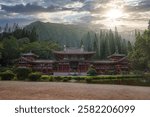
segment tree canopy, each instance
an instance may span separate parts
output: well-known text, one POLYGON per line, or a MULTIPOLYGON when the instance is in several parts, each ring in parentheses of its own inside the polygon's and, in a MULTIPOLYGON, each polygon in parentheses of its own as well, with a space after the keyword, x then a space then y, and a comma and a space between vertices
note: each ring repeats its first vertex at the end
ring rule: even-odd
POLYGON ((122 39, 122 38, 119 34, 117 30, 117 28, 116 28, 114 33, 112 30, 106 31, 102 30, 101 29, 99 33, 92 32, 88 32, 87 35, 86 35, 83 37, 81 42, 82 42, 85 48, 85 50, 90 51, 94 51, 96 52, 95 59, 106 59, 107 57, 108 56, 115 53, 116 52, 121 54, 125 54, 127 55, 129 47, 131 49, 132 47, 130 46, 132 46, 130 42, 125 40, 126 39, 122 39))
POLYGON ((141 71, 146 70, 144 71, 150 70, 150 30, 149 27, 147 31, 146 29, 143 34, 137 33, 136 35, 136 39, 133 49, 129 54, 129 57, 132 64, 133 69, 139 70, 143 70, 141 71))
MULTIPOLYGON (((8 66, 13 65, 16 59, 18 59, 21 53, 26 53, 31 51, 35 53, 36 54, 38 54, 40 58, 47 59, 52 58, 52 50, 59 49, 59 45, 57 43, 50 41, 40 41, 37 39, 37 35, 35 29, 33 29, 30 31, 25 30, 24 28, 20 28, 17 24, 14 24, 13 27, 9 27, 7 23, 6 25, 1 32, 0 35, 0 62, 2 66, 8 66)), ((2 30, 2 28, 0 28, 1 30, 2 30)))

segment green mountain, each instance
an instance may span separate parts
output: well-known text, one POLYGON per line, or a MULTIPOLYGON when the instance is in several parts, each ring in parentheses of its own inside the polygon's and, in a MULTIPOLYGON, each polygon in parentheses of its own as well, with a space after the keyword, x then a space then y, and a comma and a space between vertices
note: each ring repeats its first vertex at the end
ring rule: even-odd
POLYGON ((26 30, 32 30, 34 28, 38 36, 39 40, 50 40, 58 43, 62 45, 62 46, 65 45, 72 47, 78 47, 80 44, 80 42, 83 36, 88 33, 89 29, 87 27, 83 27, 78 25, 72 25, 68 24, 68 25, 63 24, 49 23, 50 22, 45 23, 43 22, 38 21, 34 22, 30 24, 25 27, 26 30))

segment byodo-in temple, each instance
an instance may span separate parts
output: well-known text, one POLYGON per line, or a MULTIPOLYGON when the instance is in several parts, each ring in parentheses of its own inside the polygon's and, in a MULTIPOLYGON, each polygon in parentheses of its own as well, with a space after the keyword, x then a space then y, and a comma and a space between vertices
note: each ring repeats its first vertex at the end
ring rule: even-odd
POLYGON ((107 74, 111 73, 108 71, 112 71, 116 74, 119 74, 125 71, 126 72, 130 71, 129 70, 128 62, 127 57, 123 54, 119 54, 115 53, 109 56, 107 60, 93 60, 92 57, 94 56, 95 52, 93 51, 85 51, 83 45, 80 49, 70 48, 66 48, 66 46, 64 46, 64 50, 62 51, 53 51, 53 52, 55 59, 53 60, 42 60, 38 59, 38 56, 31 52, 30 53, 22 54, 20 58, 18 60, 17 66, 20 67, 25 67, 30 68, 35 71, 41 72, 45 74, 62 73, 71 74, 69 73, 75 72, 79 74, 82 73, 86 73, 91 65, 94 67, 98 74, 107 74))

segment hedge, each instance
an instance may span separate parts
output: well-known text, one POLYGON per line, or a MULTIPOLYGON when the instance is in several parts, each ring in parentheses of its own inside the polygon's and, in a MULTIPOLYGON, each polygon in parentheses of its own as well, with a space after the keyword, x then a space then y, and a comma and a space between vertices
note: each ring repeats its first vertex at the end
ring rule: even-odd
POLYGON ((1 80, 12 80, 14 78, 15 74, 10 70, 6 70, 6 71, 1 73, 0 76, 1 76, 1 80))
POLYGON ((62 81, 63 79, 63 77, 61 76, 56 76, 52 78, 55 80, 53 81, 62 81))
POLYGON ((28 79, 31 81, 39 81, 42 75, 41 73, 37 72, 32 72, 34 73, 30 73, 28 79))
POLYGON ((48 75, 42 75, 40 79, 42 81, 53 81, 53 77, 48 75))
POLYGON ((145 78, 149 78, 150 80, 150 73, 145 73, 144 76, 145 78))

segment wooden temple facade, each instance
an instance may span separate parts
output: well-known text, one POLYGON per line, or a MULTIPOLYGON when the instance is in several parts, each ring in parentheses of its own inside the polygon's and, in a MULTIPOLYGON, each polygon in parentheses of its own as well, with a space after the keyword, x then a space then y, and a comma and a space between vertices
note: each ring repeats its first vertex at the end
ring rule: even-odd
POLYGON ((98 74, 110 74, 110 72, 115 72, 113 73, 119 74, 123 72, 124 71, 128 72, 129 70, 128 61, 125 55, 121 54, 115 54, 108 56, 108 58, 109 59, 101 61, 103 60, 96 61, 98 60, 92 60, 92 58, 95 53, 96 52, 92 52, 84 51, 83 46, 79 49, 69 48, 69 49, 64 46, 64 50, 62 51, 53 51, 55 58, 55 60, 39 60, 37 55, 34 55, 36 54, 29 52, 31 53, 22 54, 22 55, 18 60, 17 66, 20 67, 27 67, 32 69, 35 71, 41 72, 45 74, 52 74, 55 72, 61 72, 66 73, 75 72, 80 73, 84 72, 84 73, 88 71, 89 66, 93 65, 96 70, 98 74))

